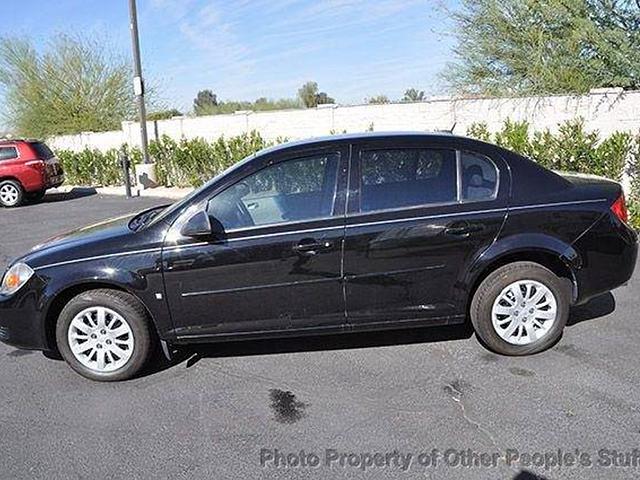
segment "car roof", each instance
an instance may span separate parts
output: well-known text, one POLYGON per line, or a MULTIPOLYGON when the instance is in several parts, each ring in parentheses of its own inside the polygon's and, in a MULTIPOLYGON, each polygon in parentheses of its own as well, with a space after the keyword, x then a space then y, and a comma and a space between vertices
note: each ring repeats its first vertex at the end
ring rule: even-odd
POLYGON ((15 143, 27 142, 28 143, 40 142, 42 141, 36 139, 20 138, 0 138, 0 144, 15 143))
POLYGON ((410 131, 390 131, 388 132, 374 132, 352 133, 341 134, 322 136, 287 142, 281 144, 266 148, 257 153, 258 156, 265 154, 272 153, 287 149, 319 146, 322 144, 343 143, 354 142, 365 140, 369 141, 374 140, 399 139, 414 139, 437 140, 450 139, 471 140, 467 137, 457 136, 447 132, 432 132, 410 131))

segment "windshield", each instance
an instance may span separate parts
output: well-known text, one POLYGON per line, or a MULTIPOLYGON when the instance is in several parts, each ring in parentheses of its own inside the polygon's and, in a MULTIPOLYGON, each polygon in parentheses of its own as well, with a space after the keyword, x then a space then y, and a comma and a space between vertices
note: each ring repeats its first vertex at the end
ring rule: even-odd
POLYGON ((151 226, 167 218, 172 214, 180 210, 185 206, 190 203, 191 200, 196 197, 202 192, 206 190, 213 184, 223 177, 239 168, 257 156, 257 154, 252 154, 220 173, 203 185, 190 193, 182 199, 171 205, 164 210, 159 212, 145 222, 145 226, 151 226))

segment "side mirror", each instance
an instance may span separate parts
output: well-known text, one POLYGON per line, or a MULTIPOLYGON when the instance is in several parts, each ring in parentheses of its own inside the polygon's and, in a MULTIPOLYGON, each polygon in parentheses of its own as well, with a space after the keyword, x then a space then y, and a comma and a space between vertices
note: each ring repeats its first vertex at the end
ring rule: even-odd
POLYGON ((209 236, 215 233, 213 230, 211 220, 206 210, 201 210, 193 215, 183 226, 180 231, 181 234, 186 237, 196 237, 209 236))

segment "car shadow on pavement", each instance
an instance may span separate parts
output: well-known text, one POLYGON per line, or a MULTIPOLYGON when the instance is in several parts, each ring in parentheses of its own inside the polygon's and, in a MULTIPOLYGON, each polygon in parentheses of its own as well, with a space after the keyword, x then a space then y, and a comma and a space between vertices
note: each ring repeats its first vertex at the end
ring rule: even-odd
POLYGON ((616 305, 615 299, 611 292, 606 293, 595 297, 584 304, 572 308, 570 314, 567 324, 570 327, 583 322, 603 317, 615 311, 616 305))
POLYGON ((150 370, 147 374, 151 374, 179 364, 186 360, 186 367, 190 368, 204 358, 217 358, 322 351, 342 350, 427 343, 466 339, 473 335, 473 331, 469 324, 447 326, 368 332, 350 333, 256 340, 233 341, 221 343, 196 345, 180 348, 172 362, 165 362, 164 366, 156 365, 155 372, 150 370))
MULTIPOLYGON (((191 345, 175 349, 171 360, 167 360, 159 350, 156 355, 139 377, 149 376, 186 362, 186 368, 190 368, 203 359, 307 352, 358 349, 364 348, 431 343, 468 339, 474 334, 469 321, 464 324, 445 326, 390 330, 383 331, 351 333, 257 340, 232 341, 211 344, 191 345)), ((615 310, 615 301, 611 292, 599 296, 580 306, 572 308, 567 326, 571 327, 576 324, 606 316, 615 310)), ((520 478, 536 478, 524 476, 520 478)))
POLYGON ((513 477, 513 480, 547 480, 547 477, 542 476, 526 470, 522 470, 517 474, 513 477))
POLYGON ((40 201, 36 201, 32 203, 54 203, 64 201, 68 201, 86 197, 96 195, 98 191, 94 188, 88 187, 73 187, 70 191, 66 192, 53 192, 47 193, 40 201))

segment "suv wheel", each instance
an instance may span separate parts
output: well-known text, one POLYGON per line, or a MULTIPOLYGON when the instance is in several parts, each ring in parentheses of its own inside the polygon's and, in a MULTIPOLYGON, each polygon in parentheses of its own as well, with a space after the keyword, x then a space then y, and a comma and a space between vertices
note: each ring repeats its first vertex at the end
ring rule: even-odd
POLYGON ((570 301, 570 290, 565 281, 543 266, 532 262, 516 262, 502 267, 491 273, 479 286, 472 300, 470 314, 476 333, 482 342, 493 351, 507 355, 527 355, 542 351, 553 345, 559 340, 568 318, 570 301))
POLYGON ((18 206, 22 203, 24 196, 24 191, 20 183, 16 181, 12 180, 5 180, 0 182, 0 204, 4 207, 14 207, 18 206))
POLYGON ((57 345, 62 356, 75 371, 90 379, 100 381, 117 381, 132 378, 143 368, 152 351, 152 345, 149 320, 144 308, 136 298, 124 292, 102 289, 85 292, 72 299, 61 312, 57 325, 56 334, 57 345))

